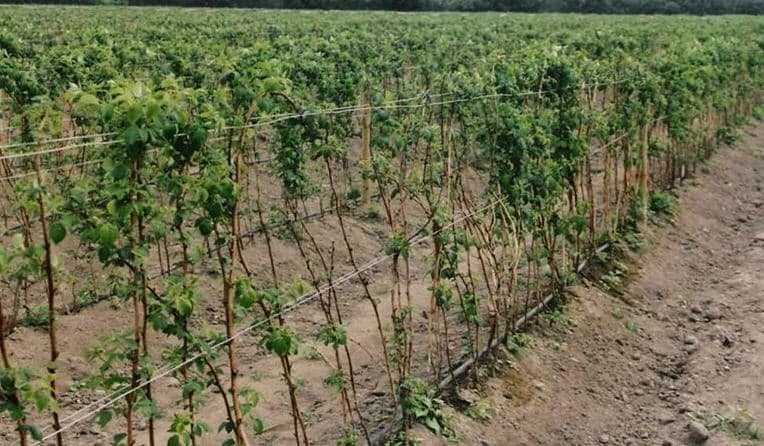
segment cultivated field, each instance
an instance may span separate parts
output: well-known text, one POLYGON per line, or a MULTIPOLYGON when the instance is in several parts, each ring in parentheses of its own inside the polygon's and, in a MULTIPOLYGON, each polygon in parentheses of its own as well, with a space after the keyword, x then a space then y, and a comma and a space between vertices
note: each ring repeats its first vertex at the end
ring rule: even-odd
POLYGON ((0 317, 0 444, 219 444, 411 444, 411 427, 418 422, 445 438, 456 438, 436 395, 456 381, 477 379, 473 362, 491 359, 489 346, 522 344, 521 327, 539 312, 550 322, 563 318, 564 289, 584 270, 604 273, 600 285, 617 289, 621 279, 611 253, 639 245, 638 229, 673 212, 671 188, 696 171, 720 143, 734 140, 736 127, 758 112, 764 86, 764 20, 744 17, 608 17, 567 15, 339 13, 196 9, 0 7, 0 317))

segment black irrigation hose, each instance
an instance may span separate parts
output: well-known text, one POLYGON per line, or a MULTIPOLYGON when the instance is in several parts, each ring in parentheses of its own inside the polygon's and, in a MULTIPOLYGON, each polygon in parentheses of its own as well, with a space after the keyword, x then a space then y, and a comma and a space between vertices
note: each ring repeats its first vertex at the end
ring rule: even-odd
MULTIPOLYGON (((475 359, 470 357, 455 368, 449 375, 439 382, 438 386, 429 392, 431 397, 438 391, 444 390, 455 381, 469 371, 475 364, 475 359)), ((556 295, 552 293, 548 295, 537 305, 514 322, 514 329, 521 329, 533 318, 549 305, 556 295)), ((403 419, 399 415, 393 422, 372 436, 370 444, 373 446, 382 445, 391 433, 398 430, 402 427, 403 419)), ((493 340, 491 344, 483 348, 477 355, 477 361, 481 360, 491 351, 500 345, 506 342, 508 332, 503 335, 493 340)), ((596 249, 592 255, 581 263, 576 269, 576 273, 580 274, 586 267, 592 258, 597 254, 604 251, 610 247, 610 243, 606 243, 596 249)))

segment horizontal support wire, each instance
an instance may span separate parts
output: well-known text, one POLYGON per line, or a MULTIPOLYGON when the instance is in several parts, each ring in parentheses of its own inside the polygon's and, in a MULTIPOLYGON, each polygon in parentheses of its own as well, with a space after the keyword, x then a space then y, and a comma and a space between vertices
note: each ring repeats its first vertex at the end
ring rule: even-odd
MULTIPOLYGON (((209 351, 215 350, 242 336, 247 333, 262 327, 269 321, 267 319, 254 322, 227 338, 208 345, 209 350, 198 353, 184 361, 165 367, 146 380, 133 387, 126 389, 117 390, 110 395, 86 406, 60 420, 61 428, 46 435, 38 442, 41 444, 53 437, 70 429, 79 423, 110 407, 123 398, 173 373, 207 355, 209 351)), ((325 285, 316 291, 309 292, 298 298, 291 304, 286 306, 279 312, 270 316, 275 317, 284 315, 314 300, 329 291, 345 283, 389 259, 394 255, 388 254, 373 259, 357 269, 343 275, 329 285, 325 285)), ((421 244, 441 232, 454 226, 467 219, 496 205, 500 201, 497 199, 454 220, 437 231, 416 238, 410 241, 411 245, 421 244)), ((45 432, 53 428, 49 426, 41 431, 45 432)))
MULTIPOLYGON (((294 119, 315 116, 344 114, 359 111, 370 111, 390 108, 397 109, 418 108, 467 102, 496 98, 518 98, 546 94, 557 90, 529 90, 511 93, 497 93, 478 95, 443 101, 433 102, 429 99, 441 97, 458 95, 462 92, 455 91, 436 94, 421 93, 411 97, 385 102, 379 105, 348 106, 296 113, 275 115, 264 121, 238 126, 230 126, 222 127, 218 132, 256 128, 294 119), (425 99, 425 102, 417 104, 406 104, 419 99, 425 99)), ((103 140, 79 144, 62 146, 58 148, 10 154, 0 156, 0 161, 27 157, 50 153, 55 153, 76 148, 104 145, 124 142, 120 140, 103 140)), ((43 141, 13 144, 0 147, 0 150, 15 147, 40 146, 58 142, 64 142, 70 140, 69 138, 60 138, 43 141)), ((583 84, 580 88, 602 87, 623 83, 627 80, 612 81, 614 82, 583 84)), ((77 136, 76 139, 115 136, 115 132, 90 135, 77 136)), ((226 138, 224 136, 212 138, 213 141, 226 138)), ((174 136, 185 136, 182 133, 174 136)))

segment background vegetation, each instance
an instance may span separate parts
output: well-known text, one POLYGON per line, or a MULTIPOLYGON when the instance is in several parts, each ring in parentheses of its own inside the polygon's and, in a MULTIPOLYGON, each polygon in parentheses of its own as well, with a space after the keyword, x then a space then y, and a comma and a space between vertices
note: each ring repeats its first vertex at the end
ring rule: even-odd
POLYGON ((6 0, 6 3, 33 4, 124 5, 153 6, 222 7, 307 9, 373 10, 418 11, 497 11, 595 13, 602 14, 681 14, 704 15, 731 14, 764 14, 764 0, 14 0, 6 0))

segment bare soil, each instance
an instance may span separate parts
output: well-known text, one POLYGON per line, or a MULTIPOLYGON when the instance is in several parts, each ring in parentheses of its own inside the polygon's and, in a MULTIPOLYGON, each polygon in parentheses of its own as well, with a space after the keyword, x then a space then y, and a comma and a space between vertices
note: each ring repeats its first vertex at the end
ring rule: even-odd
MULTIPOLYGON (((646 229, 646 250, 628 259, 630 283, 618 293, 606 293, 596 282, 586 281, 572 289, 566 312, 569 324, 538 321, 530 331, 533 342, 519 358, 504 351, 498 366, 481 370, 491 376, 474 389, 458 388, 462 407, 465 399, 481 406, 490 418, 481 422, 469 418, 452 406, 447 408, 462 444, 489 445, 746 445, 761 444, 764 437, 764 203, 764 126, 760 125, 747 130, 735 148, 724 148, 693 178, 677 189, 680 211, 674 224, 646 229), (708 426, 708 440, 691 435, 690 422, 708 426), (726 417, 727 423, 719 425, 719 417, 726 417)), ((416 431, 426 444, 447 444, 420 427, 416 431)))

